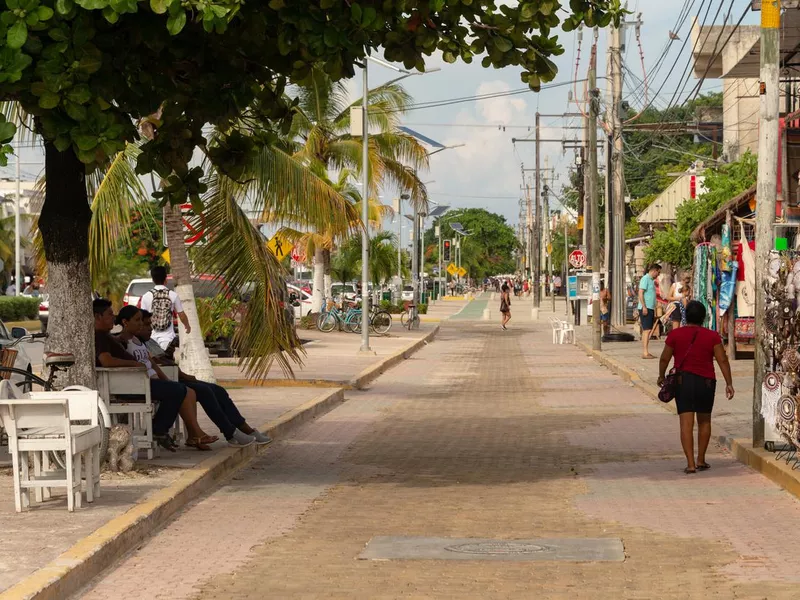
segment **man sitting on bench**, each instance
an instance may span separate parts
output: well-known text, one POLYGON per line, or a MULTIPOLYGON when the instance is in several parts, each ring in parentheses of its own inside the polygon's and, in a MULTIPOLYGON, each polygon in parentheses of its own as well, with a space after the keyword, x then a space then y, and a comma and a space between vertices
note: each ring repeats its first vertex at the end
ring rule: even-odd
MULTIPOLYGON (((179 413, 186 424, 189 435, 201 440, 195 447, 201 450, 211 450, 207 444, 214 442, 201 429, 197 421, 197 400, 195 392, 180 383, 150 379, 152 401, 158 402, 158 407, 153 418, 153 429, 154 439, 161 447, 174 452, 178 445, 168 433, 179 413)), ((93 309, 95 324, 95 353, 97 366, 108 368, 144 368, 142 364, 126 351, 119 342, 110 333, 114 326, 114 316, 111 302, 105 299, 93 300, 93 309)))

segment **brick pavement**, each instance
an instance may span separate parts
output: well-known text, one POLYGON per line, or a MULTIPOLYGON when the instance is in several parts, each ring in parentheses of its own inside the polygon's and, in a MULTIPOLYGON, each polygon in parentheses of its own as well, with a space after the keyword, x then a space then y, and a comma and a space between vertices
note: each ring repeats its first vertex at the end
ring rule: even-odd
POLYGON ((509 332, 465 322, 445 324, 438 341, 381 378, 368 392, 353 393, 349 402, 296 432, 219 490, 197 504, 131 556, 84 597, 89 598, 521 598, 794 598, 799 577, 787 546, 789 533, 800 526, 800 503, 766 479, 733 460, 725 450, 714 446, 708 457, 712 470, 692 476, 684 475, 675 417, 570 346, 551 346, 547 323, 519 324, 509 332), (623 540, 626 556, 624 563, 393 561, 356 561, 366 542, 374 535, 414 535, 509 538, 566 537, 611 537, 623 540))

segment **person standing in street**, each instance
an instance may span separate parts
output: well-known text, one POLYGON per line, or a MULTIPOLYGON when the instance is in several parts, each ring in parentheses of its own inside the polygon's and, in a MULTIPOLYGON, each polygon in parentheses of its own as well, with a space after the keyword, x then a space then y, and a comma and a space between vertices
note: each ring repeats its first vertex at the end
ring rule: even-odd
POLYGON ((507 329, 506 325, 510 320, 511 316, 510 307, 511 303, 510 298, 510 291, 509 286, 506 282, 501 289, 501 294, 500 311, 502 315, 501 326, 503 330, 507 329))
POLYGON ((138 307, 152 314, 153 333, 152 338, 166 351, 176 336, 173 324, 173 313, 176 313, 184 327, 187 334, 191 332, 191 328, 188 318, 183 309, 180 299, 175 291, 166 288, 167 272, 164 266, 155 266, 151 271, 151 276, 154 284, 153 288, 142 296, 138 307))
POLYGON ((560 276, 556 275, 553 280, 554 292, 556 296, 560 295, 562 284, 562 280, 560 276))
POLYGON ((601 282, 601 289, 599 297, 601 304, 600 315, 603 334, 607 336, 610 332, 610 318, 611 296, 610 291, 605 287, 604 282, 601 282))
POLYGON ((680 435, 682 447, 687 460, 686 474, 692 474, 699 470, 708 470, 710 466, 705 459, 711 435, 711 414, 713 409, 716 386, 714 363, 715 358, 726 382, 726 398, 733 399, 735 392, 733 386, 730 365, 720 335, 716 332, 702 326, 706 316, 706 310, 701 302, 693 300, 686 305, 686 326, 674 330, 669 333, 660 359, 658 385, 663 385, 667 368, 673 358, 678 378, 675 401, 680 421, 680 435), (694 455, 694 424, 696 417, 698 428, 698 444, 696 461, 694 455))
POLYGON ((648 272, 640 279, 638 295, 639 301, 638 306, 642 339, 642 358, 647 359, 653 359, 656 357, 649 353, 649 342, 655 320, 657 297, 656 288, 654 283, 661 270, 661 266, 655 263, 648 266, 648 272))

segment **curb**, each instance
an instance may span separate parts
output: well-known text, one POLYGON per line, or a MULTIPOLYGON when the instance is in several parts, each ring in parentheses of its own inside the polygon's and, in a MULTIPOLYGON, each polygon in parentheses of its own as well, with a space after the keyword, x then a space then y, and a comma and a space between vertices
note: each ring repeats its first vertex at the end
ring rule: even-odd
MULTIPOLYGON (((114 518, 75 544, 57 558, 0 594, 0 600, 61 600, 81 590, 95 577, 145 540, 156 530, 168 522, 173 515, 225 477, 268 448, 253 445, 246 448, 226 448, 187 471, 169 486, 152 494, 126 512, 114 518)), ((302 424, 329 411, 344 401, 344 390, 340 388, 323 393, 262 426, 261 430, 276 438, 282 437, 302 424)))
POLYGON ((367 384, 374 380, 384 372, 402 361, 407 359, 434 339, 441 327, 437 325, 433 330, 420 339, 403 349, 388 357, 379 363, 362 371, 359 375, 350 381, 349 384, 353 389, 361 390, 366 389, 367 384))
MULTIPOLYGON (((740 462, 761 474, 784 489, 795 497, 800 498, 800 472, 794 470, 783 462, 775 460, 774 454, 761 448, 753 448, 751 439, 745 439, 735 438, 717 426, 713 425, 712 437, 720 444, 728 448, 732 455, 740 462)), ((578 342, 577 344, 582 350, 625 380, 630 382, 665 409, 674 414, 678 413, 673 402, 666 404, 658 400, 658 386, 642 381, 638 374, 616 360, 591 349, 586 343, 578 342)))
POLYGON ((218 379, 217 384, 227 388, 246 387, 293 387, 316 388, 333 388, 352 389, 350 385, 347 381, 341 381, 321 379, 310 379, 306 380, 294 379, 273 379, 257 380, 242 378, 235 378, 233 379, 218 379))

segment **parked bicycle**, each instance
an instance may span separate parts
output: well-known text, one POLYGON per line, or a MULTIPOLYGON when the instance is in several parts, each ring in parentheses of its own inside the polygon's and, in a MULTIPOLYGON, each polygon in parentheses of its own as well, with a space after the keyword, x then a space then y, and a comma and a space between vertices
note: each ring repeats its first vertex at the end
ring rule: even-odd
POLYGON ((346 324, 353 311, 357 310, 354 302, 349 304, 348 310, 340 309, 338 305, 332 300, 325 300, 324 306, 325 310, 318 315, 317 322, 317 328, 321 331, 327 333, 332 331, 336 328, 342 329, 349 331, 346 324))
MULTIPOLYGON (((391 314, 387 311, 371 304, 369 319, 371 332, 372 331, 380 335, 386 335, 390 331, 393 321, 391 314)), ((356 333, 360 333, 362 329, 362 309, 356 309, 348 315, 345 328, 356 333)))
POLYGON ((407 310, 401 316, 401 325, 410 331, 413 329, 419 329, 420 323, 420 319, 416 304, 412 303, 407 305, 407 310))
MULTIPOLYGON (((23 380, 15 384, 20 388, 19 393, 20 397, 33 390, 33 386, 38 386, 44 391, 93 391, 85 386, 73 385, 59 388, 55 382, 58 373, 68 373, 76 362, 73 354, 46 352, 43 357, 44 368, 48 370, 47 380, 42 378, 28 371, 5 365, 13 364, 13 359, 16 353, 15 347, 22 343, 42 342, 49 336, 46 332, 35 334, 26 334, 19 337, 13 342, 4 346, 2 350, 2 365, 0 365, 0 379, 10 379, 11 375, 21 376, 23 380)), ((102 438, 99 456, 104 457, 108 447, 111 418, 104 403, 100 401, 98 408, 99 413, 98 419, 101 424, 102 438)), ((52 452, 52 458, 61 468, 65 468, 66 462, 64 453, 52 452)))

